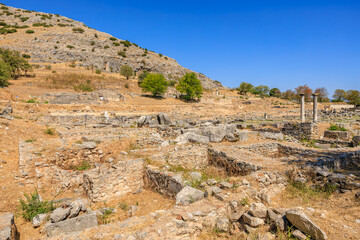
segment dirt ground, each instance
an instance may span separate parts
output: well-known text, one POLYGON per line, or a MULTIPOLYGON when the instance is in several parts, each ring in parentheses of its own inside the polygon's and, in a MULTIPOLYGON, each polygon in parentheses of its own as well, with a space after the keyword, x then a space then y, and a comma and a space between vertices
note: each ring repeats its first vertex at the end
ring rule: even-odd
MULTIPOLYGON (((219 96, 213 91, 205 90, 202 100, 198 102, 187 102, 171 97, 162 99, 143 96, 135 78, 128 80, 116 73, 101 73, 104 79, 101 86, 111 89, 115 89, 125 96, 126 100, 122 102, 86 106, 77 104, 64 105, 48 104, 44 102, 26 103, 30 99, 37 99, 43 94, 57 92, 75 92, 74 88, 55 88, 43 87, 47 77, 53 74, 73 73, 94 76, 93 71, 78 67, 72 68, 65 64, 52 64, 51 69, 40 68, 34 70, 35 78, 26 78, 22 77, 16 80, 11 80, 11 85, 7 88, 0 89, 0 108, 2 109, 10 102, 14 111, 13 115, 15 119, 11 121, 0 118, 0 185, 1 189, 0 204, 0 212, 18 212, 20 198, 23 198, 23 194, 33 192, 35 186, 24 185, 20 184, 15 180, 19 166, 19 139, 26 140, 35 140, 41 143, 46 143, 43 148, 51 149, 51 140, 59 138, 45 133, 46 126, 38 123, 36 117, 58 112, 70 112, 88 107, 95 113, 101 113, 105 111, 120 113, 124 115, 138 115, 165 112, 172 116, 189 117, 196 119, 213 119, 219 116, 233 115, 254 116, 262 116, 266 113, 273 116, 298 115, 298 105, 292 102, 275 98, 262 99, 249 96, 241 99, 235 90, 220 90, 219 96), (127 93, 135 93, 133 98, 127 93), (275 106, 282 106, 276 109, 275 106)), ((355 223, 355 219, 360 219, 360 203, 355 201, 352 193, 332 196, 328 199, 317 199, 306 202, 286 191, 273 202, 283 207, 299 206, 306 207, 310 206, 318 210, 313 216, 316 221, 333 239, 355 239, 346 232, 340 231, 339 224, 343 230, 343 221, 353 229, 360 229, 355 223), (320 211, 326 211, 325 219, 320 217, 320 211)), ((138 217, 159 209, 171 209, 174 205, 174 201, 165 198, 158 194, 148 190, 144 190, 138 195, 129 194, 113 202, 108 202, 96 205, 95 208, 108 207, 116 208, 117 212, 109 216, 105 221, 122 220, 128 217, 127 208, 122 210, 121 206, 139 205, 141 210, 136 213, 138 217)), ((16 217, 16 223, 23 239, 37 239, 41 234, 38 230, 34 231, 30 223, 24 221, 21 217, 16 217)), ((130 142, 120 145, 114 143, 103 147, 116 154, 129 148, 130 142)), ((45 186, 39 192, 43 199, 52 200, 54 196, 49 186, 45 186)), ((329 123, 320 123, 319 128, 319 136, 328 128, 329 123)), ((71 193, 65 192, 55 197, 59 198, 74 197, 71 193)), ((260 140, 252 138, 248 143, 256 143, 260 140)), ((307 104, 306 108, 311 109, 313 105, 307 104)), ((328 104, 319 104, 321 109, 328 104)))

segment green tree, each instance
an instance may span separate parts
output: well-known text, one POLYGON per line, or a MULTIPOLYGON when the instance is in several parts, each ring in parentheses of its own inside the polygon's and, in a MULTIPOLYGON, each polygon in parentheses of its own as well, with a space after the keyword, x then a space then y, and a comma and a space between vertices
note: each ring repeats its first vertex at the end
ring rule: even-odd
POLYGON ((251 84, 250 83, 242 82, 238 88, 236 89, 239 93, 240 95, 244 95, 252 90, 254 86, 251 84))
POLYGON ((11 75, 9 66, 3 61, 0 58, 0 87, 8 86, 9 84, 8 80, 10 79, 11 75))
POLYGON ((150 92, 155 96, 164 94, 166 92, 168 85, 168 83, 162 73, 149 73, 143 81, 142 80, 141 87, 143 92, 150 92))
POLYGON ((347 101, 348 99, 349 103, 356 105, 360 105, 360 92, 357 90, 348 90, 345 96, 347 101))
POLYGON ((122 65, 120 69, 120 73, 121 75, 126 77, 128 80, 130 76, 133 76, 133 71, 131 67, 127 65, 122 65))
POLYGON ((145 70, 146 71, 143 71, 140 75, 139 73, 138 80, 138 86, 141 86, 142 81, 146 78, 149 73, 149 72, 145 70))
POLYGON ((180 92, 181 93, 183 98, 187 100, 191 100, 195 98, 196 98, 200 99, 202 95, 202 88, 201 81, 197 78, 196 74, 191 72, 192 73, 187 73, 179 80, 179 84, 176 86, 176 90, 180 92))
POLYGON ((281 91, 277 88, 272 88, 269 93, 269 96, 280 98, 281 96, 281 91))
POLYGON ((336 89, 333 95, 333 101, 336 102, 343 102, 345 99, 346 91, 342 89, 336 89))
POLYGON ((268 86, 264 85, 260 85, 256 87, 251 90, 250 92, 256 95, 258 95, 262 97, 268 96, 270 90, 268 86))

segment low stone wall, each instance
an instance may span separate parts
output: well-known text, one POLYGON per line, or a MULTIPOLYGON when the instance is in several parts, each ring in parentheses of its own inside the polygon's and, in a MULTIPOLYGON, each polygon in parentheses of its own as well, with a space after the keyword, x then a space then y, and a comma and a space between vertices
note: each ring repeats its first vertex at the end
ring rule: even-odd
POLYGON ((210 148, 208 150, 208 164, 223 168, 224 168, 229 175, 241 175, 241 176, 250 174, 252 172, 256 171, 260 169, 260 167, 247 162, 242 161, 228 156, 224 152, 220 151, 216 151, 210 148))
POLYGON ((199 169, 204 167, 207 163, 207 146, 195 145, 191 144, 193 145, 186 145, 177 147, 172 151, 169 154, 167 160, 168 164, 173 165, 180 165, 185 168, 192 169, 199 169))
POLYGON ((149 165, 146 167, 145 178, 146 185, 160 193, 170 198, 175 198, 175 197, 181 190, 184 186, 182 178, 183 177, 179 174, 175 174, 172 172, 161 171, 155 167, 149 165))
POLYGON ((100 162, 104 159, 105 159, 106 154, 104 154, 103 150, 99 149, 96 149, 94 145, 94 148, 76 149, 64 149, 56 154, 54 163, 63 169, 73 169, 78 166, 80 166, 83 162, 87 162, 88 164, 92 164, 96 162, 100 162))
POLYGON ((324 137, 327 138, 339 140, 345 140, 345 141, 350 139, 350 133, 347 131, 324 131, 324 137))
POLYGON ((316 124, 311 122, 300 123, 294 122, 290 122, 285 124, 281 130, 283 134, 289 135, 295 137, 295 138, 300 140, 305 139, 313 139, 316 135, 318 131, 318 128, 316 124))
POLYGON ((300 154, 313 154, 315 151, 302 148, 285 145, 277 143, 264 143, 266 144, 260 143, 262 144, 255 144, 248 146, 243 146, 239 148, 241 149, 245 149, 252 152, 263 155, 264 156, 273 158, 278 157, 295 155, 300 154))
POLYGON ((317 161, 316 163, 312 164, 313 165, 321 166, 325 166, 329 168, 329 169, 338 170, 347 170, 352 172, 356 171, 360 171, 360 150, 356 150, 358 151, 350 152, 337 152, 329 153, 323 158, 317 161))
POLYGON ((92 202, 96 202, 105 201, 111 198, 118 197, 122 196, 128 193, 133 192, 138 190, 144 186, 143 176, 144 172, 144 159, 137 159, 135 160, 121 161, 116 164, 109 167, 102 165, 94 169, 87 171, 83 174, 84 180, 84 189, 88 197, 92 202))

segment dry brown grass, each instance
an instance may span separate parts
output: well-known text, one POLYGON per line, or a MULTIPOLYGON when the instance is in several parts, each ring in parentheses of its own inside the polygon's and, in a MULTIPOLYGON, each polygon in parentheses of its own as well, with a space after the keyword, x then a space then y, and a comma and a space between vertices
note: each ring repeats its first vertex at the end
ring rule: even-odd
POLYGON ((120 79, 112 76, 96 75, 73 73, 66 72, 64 73, 57 73, 49 75, 43 78, 43 80, 38 82, 38 86, 46 88, 55 89, 73 88, 82 84, 86 84, 90 85, 94 89, 101 89, 105 88, 107 84, 116 82, 115 83, 120 81, 120 79))

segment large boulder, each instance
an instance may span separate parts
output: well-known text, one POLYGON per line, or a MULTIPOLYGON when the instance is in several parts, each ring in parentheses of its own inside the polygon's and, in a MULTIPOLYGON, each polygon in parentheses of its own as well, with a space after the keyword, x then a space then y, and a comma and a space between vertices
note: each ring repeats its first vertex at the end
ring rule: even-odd
POLYGON ((54 223, 61 221, 65 219, 69 216, 70 212, 70 208, 64 208, 61 207, 57 208, 51 213, 50 218, 51 222, 54 223))
POLYGON ((318 240, 323 240, 327 239, 325 232, 324 232, 313 222, 308 218, 306 214, 299 210, 293 209, 286 211, 285 215, 286 217, 290 222, 293 225, 304 233, 312 237, 313 239, 318 240))
POLYGON ((48 237, 57 236, 55 235, 71 233, 72 232, 83 231, 84 229, 98 226, 96 212, 89 212, 91 213, 80 215, 80 216, 55 223, 49 223, 45 225, 45 229, 48 237))
POLYGON ((262 203, 255 203, 251 204, 251 206, 249 210, 249 212, 252 216, 262 218, 266 218, 267 214, 267 210, 266 206, 262 203))
POLYGON ((209 143, 209 139, 208 137, 199 135, 195 133, 189 132, 187 132, 177 137, 175 140, 178 144, 184 144, 189 142, 196 143, 200 143, 207 144, 209 143))
POLYGON ((163 113, 161 113, 157 115, 157 120, 159 125, 171 125, 172 123, 170 119, 167 114, 163 113))
POLYGON ((247 213, 243 214, 242 218, 244 223, 247 224, 252 227, 257 227, 264 224, 265 223, 263 219, 251 216, 247 213))
POLYGON ((208 137, 210 142, 214 142, 217 143, 222 141, 226 135, 227 131, 225 126, 208 126, 210 127, 206 127, 203 131, 203 135, 204 135, 208 137))
POLYGON ((179 205, 188 205, 195 202, 200 200, 204 198, 204 192, 202 191, 189 186, 185 186, 176 196, 176 204, 179 205))

